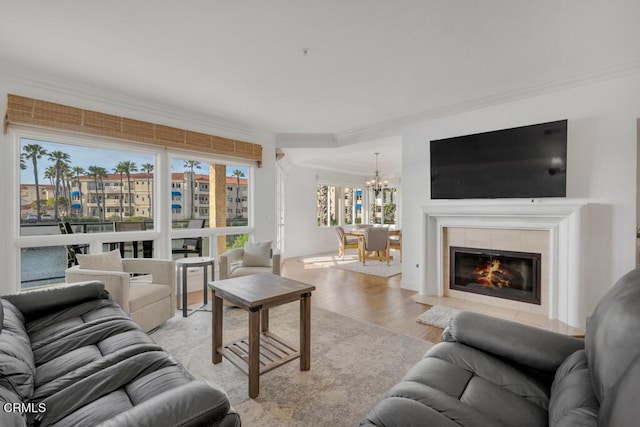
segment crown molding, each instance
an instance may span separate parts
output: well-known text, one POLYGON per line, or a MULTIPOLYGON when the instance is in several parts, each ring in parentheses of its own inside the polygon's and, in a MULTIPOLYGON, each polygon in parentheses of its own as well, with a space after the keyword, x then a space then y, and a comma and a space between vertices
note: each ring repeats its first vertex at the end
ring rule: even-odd
MULTIPOLYGON (((0 68, 4 79, 10 82, 18 88, 35 92, 26 94, 16 93, 16 95, 24 95, 38 97, 43 91, 51 93, 53 97, 58 95, 76 98, 85 105, 71 105, 77 107, 94 109, 104 106, 112 107, 114 111, 100 111, 107 113, 116 113, 122 115, 122 109, 145 114, 150 114, 159 118, 162 123, 168 125, 185 127, 185 123, 192 126, 190 130, 212 132, 219 136, 237 139, 259 140, 266 138, 270 140, 275 140, 275 133, 260 129, 253 128, 247 124, 168 105, 146 99, 130 96, 119 92, 103 90, 89 85, 47 75, 10 68, 5 65, 0 68)), ((59 102, 59 99, 45 99, 48 101, 59 102)))
POLYGON ((613 79, 620 78, 640 73, 640 58, 626 63, 594 70, 580 72, 550 80, 539 82, 497 94, 479 98, 464 102, 448 105, 414 114, 382 121, 334 133, 334 138, 339 142, 348 142, 367 135, 376 134, 409 125, 492 106, 520 100, 535 96, 557 92, 613 79))

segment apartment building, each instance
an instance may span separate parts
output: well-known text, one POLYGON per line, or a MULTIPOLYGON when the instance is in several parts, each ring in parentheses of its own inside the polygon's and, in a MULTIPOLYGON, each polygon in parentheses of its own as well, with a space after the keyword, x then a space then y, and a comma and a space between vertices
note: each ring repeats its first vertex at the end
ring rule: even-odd
MULTIPOLYGON (((119 174, 108 174, 100 179, 89 176, 82 176, 73 182, 69 193, 71 202, 60 207, 60 215, 69 217, 92 217, 113 220, 133 218, 153 218, 153 198, 154 178, 153 173, 135 173, 130 175, 130 180, 125 176, 121 178, 119 174), (104 209, 104 217, 100 214, 104 209)), ((177 221, 187 219, 209 219, 211 206, 209 175, 181 172, 171 174, 171 202, 172 220, 177 221)), ((226 212, 228 220, 246 221, 248 217, 248 178, 226 177, 226 212)), ((35 184, 23 184, 20 191, 21 203, 21 218, 26 219, 28 214, 36 211, 33 206, 36 199, 35 184)), ((46 199, 53 198, 54 190, 51 185, 39 185, 41 204, 46 207, 46 199)))

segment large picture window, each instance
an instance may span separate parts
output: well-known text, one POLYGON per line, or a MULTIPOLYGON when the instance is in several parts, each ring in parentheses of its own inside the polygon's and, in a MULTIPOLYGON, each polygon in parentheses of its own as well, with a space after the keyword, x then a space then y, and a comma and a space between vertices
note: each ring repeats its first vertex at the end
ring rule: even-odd
POLYGON ((16 217, 19 230, 17 239, 20 289, 64 283, 65 270, 76 262, 77 253, 95 253, 119 249, 123 257, 155 257, 214 256, 231 247, 241 247, 248 239, 252 229, 249 223, 251 203, 250 179, 252 171, 251 164, 224 163, 201 153, 194 153, 195 159, 186 155, 174 156, 165 148, 102 140, 38 131, 16 133, 16 174, 20 203, 16 217), (191 228, 202 229, 195 233, 191 228))
MULTIPOLYGON (((74 233, 94 233, 115 232, 120 223, 139 223, 142 230, 153 228, 152 187, 154 164, 154 155, 141 152, 110 149, 64 143, 41 139, 20 138, 20 177, 19 236, 41 236, 74 233)), ((23 248, 20 252, 22 288, 64 282, 64 270, 73 262, 74 251, 88 252, 88 245, 71 245, 67 246, 47 246, 23 248)), ((111 249, 115 244, 105 244, 105 250, 111 249)))
POLYGON ((105 231, 109 228, 99 226, 127 220, 153 221, 152 202, 152 189, 154 157, 149 154, 118 150, 112 150, 23 138, 20 141, 20 203, 21 235, 51 234, 48 226, 54 225, 54 231, 58 232, 57 223, 63 221, 91 225, 85 228, 95 231, 105 231))

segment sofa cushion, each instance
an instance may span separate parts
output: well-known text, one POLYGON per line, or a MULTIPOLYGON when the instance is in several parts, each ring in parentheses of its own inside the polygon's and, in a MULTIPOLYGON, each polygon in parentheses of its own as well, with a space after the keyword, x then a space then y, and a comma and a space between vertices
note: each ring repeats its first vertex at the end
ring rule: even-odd
POLYGON ((153 303, 169 297, 171 296, 171 288, 167 285, 143 283, 136 283, 132 282, 130 287, 129 304, 129 308, 131 312, 134 312, 153 303))
MULTIPOLYGON (((399 408, 390 407, 387 403, 379 403, 368 415, 368 420, 378 425, 393 426, 412 425, 402 423, 397 420, 408 420, 401 413, 400 406, 433 422, 433 425, 449 425, 444 419, 454 421, 451 425, 470 426, 546 426, 547 422, 548 391, 543 384, 503 361, 486 353, 459 343, 440 343, 431 348, 424 358, 415 365, 396 386, 389 391, 385 400, 394 399, 399 408), (392 413, 398 414, 398 418, 394 420, 392 413), (407 404, 406 399, 415 402, 407 404), (386 420, 381 425, 380 420, 386 420)), ((425 420, 415 419, 415 425, 430 425, 427 423, 419 424, 425 420)))
POLYGON ((9 301, 2 299, 3 326, 0 335, 0 387, 6 389, 19 396, 22 401, 28 401, 33 393, 35 381, 35 363, 30 340, 24 325, 24 319, 22 315, 9 301))
POLYGON ((640 393, 640 354, 632 362, 624 373, 621 379, 609 394, 607 398, 602 404, 598 417, 598 426, 604 426, 627 427, 636 427, 640 418, 640 406, 638 403, 638 396, 640 393))
POLYGON ((585 344, 595 394, 601 404, 607 399, 608 395, 627 369, 632 361, 640 352, 640 334, 634 333, 640 324, 640 285, 640 269, 636 269, 622 277, 605 295, 597 305, 592 315, 587 321, 585 344))
POLYGON ((597 426, 597 415, 600 406, 593 391, 585 350, 579 350, 567 358, 557 371, 551 390, 551 397, 549 405, 549 426, 565 425, 597 426))
POLYGON ((76 257, 78 264, 81 269, 105 271, 117 271, 122 272, 123 270, 121 255, 118 249, 106 253, 94 254, 77 254, 76 257))
POLYGON ((266 241, 264 242, 246 242, 243 255, 242 266, 249 267, 271 267, 271 249, 272 241, 266 241))
POLYGON ((271 273, 272 271, 271 267, 247 267, 240 265, 238 266, 234 266, 231 270, 229 277, 238 277, 250 275, 258 273, 271 273))

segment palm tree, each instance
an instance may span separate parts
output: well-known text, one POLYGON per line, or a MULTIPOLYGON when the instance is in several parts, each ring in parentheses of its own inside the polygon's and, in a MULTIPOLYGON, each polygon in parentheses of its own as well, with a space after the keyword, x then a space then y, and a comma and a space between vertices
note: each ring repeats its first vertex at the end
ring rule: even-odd
POLYGON ((25 170, 27 169, 26 158, 26 153, 21 153, 20 156, 20 170, 25 170))
POLYGON ((148 204, 149 218, 152 218, 152 195, 150 191, 150 181, 151 173, 154 169, 154 165, 150 163, 146 163, 142 164, 141 170, 147 174, 147 184, 148 200, 148 204))
POLYGON ((195 183, 194 168, 201 169, 200 162, 191 160, 185 160, 184 167, 190 169, 190 183, 191 205, 191 211, 190 218, 193 219, 195 218, 195 190, 194 192, 195 183))
POLYGON ((245 176, 244 172, 239 169, 235 169, 232 173, 232 176, 235 176, 237 181, 236 192, 236 218, 240 218, 242 213, 242 209, 239 205, 240 201, 239 195, 240 185, 240 178, 245 176))
POLYGON ((59 216, 58 214, 59 206, 59 198, 61 182, 63 168, 66 166, 67 168, 70 158, 70 154, 66 153, 59 150, 54 151, 49 153, 48 159, 54 162, 55 172, 54 202, 54 219, 57 220, 59 216))
POLYGON ((120 196, 119 200, 120 208, 119 212, 121 222, 123 219, 123 214, 124 210, 123 203, 123 175, 125 171, 125 169, 124 162, 120 162, 113 168, 113 172, 119 174, 120 176, 120 196))
POLYGON ((128 192, 129 214, 129 218, 133 217, 132 197, 131 192, 132 194, 131 183, 131 173, 138 171, 137 166, 135 162, 129 161, 124 161, 120 163, 123 165, 124 171, 127 177, 128 187, 128 192))
POLYGON ((38 170, 37 163, 44 155, 48 154, 44 148, 38 144, 26 144, 23 148, 26 159, 31 159, 34 171, 34 177, 36 197, 36 206, 37 220, 40 221, 41 217, 41 205, 39 185, 38 174, 38 170))
POLYGON ((55 183, 55 166, 51 165, 44 170, 43 178, 48 179, 50 183, 51 187, 53 187, 55 183))
POLYGON ((68 205, 67 216, 71 216, 72 200, 72 194, 71 196, 72 188, 72 181, 74 177, 73 172, 68 164, 65 167, 63 178, 66 184, 66 188, 68 199, 68 205))
POLYGON ((96 194, 96 199, 98 207, 100 221, 104 221, 105 217, 104 206, 104 187, 102 178, 107 176, 107 171, 105 168, 98 166, 88 166, 89 176, 93 177, 95 186, 96 192, 97 193, 99 187, 98 183, 100 183, 102 187, 102 197, 100 197, 96 194), (101 198, 102 200, 103 207, 101 207, 101 198))
POLYGON ((83 214, 82 188, 79 179, 80 181, 80 176, 86 174, 85 169, 79 166, 76 166, 72 168, 72 171, 75 175, 76 180, 76 184, 78 188, 80 205, 80 216, 84 215, 83 214))

